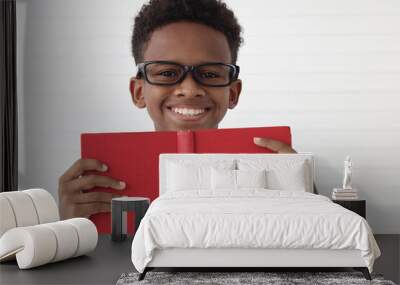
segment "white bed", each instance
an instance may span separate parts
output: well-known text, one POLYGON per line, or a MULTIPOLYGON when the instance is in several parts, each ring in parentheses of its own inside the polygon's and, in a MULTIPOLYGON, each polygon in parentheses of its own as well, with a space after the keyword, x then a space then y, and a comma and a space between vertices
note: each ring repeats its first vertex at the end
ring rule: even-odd
POLYGON ((142 273, 141 280, 149 269, 157 267, 295 267, 354 267, 362 270, 366 278, 370 278, 374 260, 379 256, 380 252, 367 223, 362 217, 332 202, 324 196, 313 194, 314 174, 314 162, 312 154, 308 153, 298 154, 160 154, 160 197, 154 200, 139 227, 132 243, 132 261, 137 270, 142 273), (213 170, 210 176, 210 166, 213 170))

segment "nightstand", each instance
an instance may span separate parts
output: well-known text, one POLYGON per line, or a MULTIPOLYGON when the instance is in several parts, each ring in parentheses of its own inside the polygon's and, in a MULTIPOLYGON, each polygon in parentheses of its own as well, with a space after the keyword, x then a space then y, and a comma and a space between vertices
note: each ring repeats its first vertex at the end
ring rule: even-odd
POLYGON ((140 197, 120 197, 116 198, 112 198, 111 206, 112 234, 111 232, 112 241, 124 241, 127 237, 127 212, 130 211, 135 213, 135 229, 137 230, 141 221, 145 214, 149 206, 150 202, 150 198, 140 197))
POLYGON ((366 200, 332 200, 333 202, 338 204, 347 209, 352 211, 356 213, 364 218, 366 218, 366 200))

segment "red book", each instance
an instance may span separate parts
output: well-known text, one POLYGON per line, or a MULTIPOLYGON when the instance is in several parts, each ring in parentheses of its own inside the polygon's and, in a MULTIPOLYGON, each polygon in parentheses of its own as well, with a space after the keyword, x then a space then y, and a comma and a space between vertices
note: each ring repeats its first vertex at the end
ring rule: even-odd
MULTIPOLYGON (((207 129, 191 131, 164 131, 142 132, 110 133, 87 133, 81 134, 81 158, 93 158, 105 163, 109 167, 106 173, 95 173, 99 175, 106 175, 126 183, 126 187, 123 191, 103 188, 94 188, 93 191, 104 191, 129 196, 138 196, 147 197, 152 200, 158 197, 158 185, 159 181, 158 172, 158 159, 160 153, 272 153, 269 149, 257 146, 253 141, 253 137, 264 137, 279 140, 291 146, 291 138, 290 127, 279 127, 234 128, 230 129, 207 129)), ((96 224, 99 233, 111 233, 111 213, 101 213, 91 216, 91 220, 96 224)))

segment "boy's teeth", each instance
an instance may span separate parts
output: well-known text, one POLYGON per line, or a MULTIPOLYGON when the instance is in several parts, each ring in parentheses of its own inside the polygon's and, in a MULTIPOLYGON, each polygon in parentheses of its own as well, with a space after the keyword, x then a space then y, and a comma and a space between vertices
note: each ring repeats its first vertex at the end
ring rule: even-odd
POLYGON ((173 111, 180 114, 187 115, 191 115, 191 116, 200 114, 204 112, 206 110, 204 109, 195 109, 179 108, 172 108, 172 112, 173 111))

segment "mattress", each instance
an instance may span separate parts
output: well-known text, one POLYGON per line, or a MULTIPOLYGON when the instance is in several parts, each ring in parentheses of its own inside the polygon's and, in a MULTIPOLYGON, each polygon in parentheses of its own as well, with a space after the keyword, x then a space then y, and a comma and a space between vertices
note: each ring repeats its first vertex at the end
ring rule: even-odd
POLYGON ((156 250, 179 248, 180 249, 241 249, 308 249, 359 250, 366 266, 372 272, 374 260, 379 256, 380 252, 367 221, 360 216, 332 202, 326 197, 306 192, 259 189, 243 189, 239 191, 224 191, 218 195, 188 191, 168 192, 154 200, 136 232, 132 245, 132 261, 136 269, 141 273, 152 259, 156 250))

